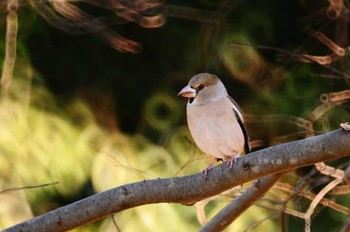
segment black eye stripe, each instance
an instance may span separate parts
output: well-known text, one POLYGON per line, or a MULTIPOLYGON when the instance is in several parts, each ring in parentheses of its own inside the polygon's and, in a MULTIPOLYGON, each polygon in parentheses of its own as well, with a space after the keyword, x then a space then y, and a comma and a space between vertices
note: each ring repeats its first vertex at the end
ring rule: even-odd
POLYGON ((190 87, 193 89, 195 89, 197 93, 206 87, 204 84, 201 84, 197 87, 195 87, 191 85, 190 87))
POLYGON ((202 84, 200 85, 196 88, 198 92, 204 88, 205 86, 202 84))

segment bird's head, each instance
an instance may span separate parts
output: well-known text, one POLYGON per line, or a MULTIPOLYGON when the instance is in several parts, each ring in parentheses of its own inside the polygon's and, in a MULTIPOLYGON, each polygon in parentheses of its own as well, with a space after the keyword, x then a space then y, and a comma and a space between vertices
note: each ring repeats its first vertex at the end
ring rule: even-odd
POLYGON ((180 90, 178 96, 185 97, 189 99, 189 104, 203 104, 214 101, 219 100, 225 97, 227 97, 227 93, 226 89, 223 84, 217 76, 212 74, 206 73, 200 73, 191 78, 187 86, 180 90))

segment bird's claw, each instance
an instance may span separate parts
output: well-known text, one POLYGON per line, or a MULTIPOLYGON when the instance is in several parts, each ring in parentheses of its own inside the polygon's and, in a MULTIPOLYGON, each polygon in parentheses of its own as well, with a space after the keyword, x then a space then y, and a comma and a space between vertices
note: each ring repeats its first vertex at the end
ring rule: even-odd
POLYGON ((237 157, 238 159, 239 155, 234 155, 227 161, 230 169, 232 169, 233 165, 233 164, 237 162, 237 157))
POLYGON ((208 178, 207 177, 209 172, 212 168, 214 166, 213 162, 211 163, 210 163, 208 167, 203 170, 202 173, 207 181, 208 178))

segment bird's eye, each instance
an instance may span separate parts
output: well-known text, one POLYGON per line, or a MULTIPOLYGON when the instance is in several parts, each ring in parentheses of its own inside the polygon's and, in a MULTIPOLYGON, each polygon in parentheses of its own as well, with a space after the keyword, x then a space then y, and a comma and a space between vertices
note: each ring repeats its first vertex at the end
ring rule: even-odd
POLYGON ((197 89, 198 91, 202 90, 205 86, 202 84, 198 86, 197 89))

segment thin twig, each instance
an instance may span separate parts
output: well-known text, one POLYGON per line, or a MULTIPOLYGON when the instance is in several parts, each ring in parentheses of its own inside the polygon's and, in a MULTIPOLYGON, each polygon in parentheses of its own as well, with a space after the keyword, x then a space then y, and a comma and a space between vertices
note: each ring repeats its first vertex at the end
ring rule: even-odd
POLYGON ((11 188, 0 191, 0 194, 5 194, 10 193, 16 191, 24 190, 28 189, 39 188, 48 186, 58 184, 60 183, 57 181, 53 181, 55 182, 48 183, 37 185, 32 185, 20 187, 11 188))

